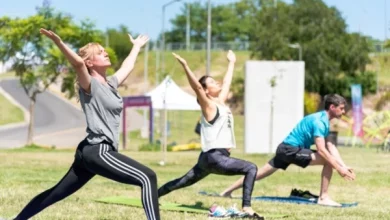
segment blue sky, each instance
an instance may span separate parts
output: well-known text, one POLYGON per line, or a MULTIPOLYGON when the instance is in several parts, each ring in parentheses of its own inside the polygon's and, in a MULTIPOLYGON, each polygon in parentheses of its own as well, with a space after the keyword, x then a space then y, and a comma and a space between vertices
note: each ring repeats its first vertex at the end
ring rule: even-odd
MULTIPOLYGON (((103 30, 109 27, 116 27, 122 24, 127 25, 132 32, 148 34, 151 38, 155 39, 161 30, 162 22, 161 18, 162 14, 162 5, 171 0, 112 0, 108 1, 86 0, 51 0, 52 5, 57 9, 72 14, 76 20, 80 20, 88 18, 94 21, 98 28, 103 30)), ((382 0, 324 0, 328 5, 335 6, 340 10, 348 25, 348 31, 356 32, 360 31, 364 34, 382 40, 390 33, 389 30, 385 31, 385 12, 390 8, 390 1, 382 0)), ((25 17, 35 13, 35 6, 41 5, 42 0, 0 0, 0 16, 21 17, 25 17)), ((179 13, 183 6, 183 2, 190 1, 190 2, 199 1, 206 2, 206 0, 182 0, 182 2, 175 3, 166 8, 166 28, 170 29, 169 20, 179 13)), ((233 2, 236 0, 212 0, 213 3, 218 4, 233 2)), ((387 30, 390 26, 390 13, 387 14, 387 30)), ((293 0, 286 0, 287 3, 293 0)))

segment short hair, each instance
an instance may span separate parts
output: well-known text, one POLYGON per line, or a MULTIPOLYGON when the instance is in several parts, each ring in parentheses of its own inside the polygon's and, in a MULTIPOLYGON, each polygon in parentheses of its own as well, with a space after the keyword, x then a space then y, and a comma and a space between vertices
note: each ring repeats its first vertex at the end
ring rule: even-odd
POLYGON ((325 110, 329 110, 330 106, 333 105, 337 107, 338 106, 342 104, 346 105, 346 101, 345 98, 340 95, 336 94, 329 94, 325 96, 325 99, 324 104, 325 110))

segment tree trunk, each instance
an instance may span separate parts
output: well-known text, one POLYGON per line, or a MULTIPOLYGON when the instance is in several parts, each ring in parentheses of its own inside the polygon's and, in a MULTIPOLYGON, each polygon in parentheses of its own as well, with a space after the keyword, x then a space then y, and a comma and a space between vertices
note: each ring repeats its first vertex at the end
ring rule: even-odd
POLYGON ((30 97, 30 104, 29 108, 30 118, 29 124, 28 131, 27 145, 31 145, 33 143, 34 127, 34 117, 35 107, 36 97, 34 96, 32 97, 30 97))

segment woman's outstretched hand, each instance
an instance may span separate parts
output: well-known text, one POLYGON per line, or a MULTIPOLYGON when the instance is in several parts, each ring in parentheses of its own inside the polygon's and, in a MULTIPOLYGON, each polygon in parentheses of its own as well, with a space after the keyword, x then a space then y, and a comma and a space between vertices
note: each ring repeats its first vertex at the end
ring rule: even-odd
POLYGON ((53 31, 44 29, 45 28, 41 28, 40 31, 41 34, 43 34, 49 38, 55 43, 57 43, 61 42, 61 38, 56 34, 53 31))
POLYGON ((132 39, 134 38, 129 34, 128 33, 131 42, 132 42, 134 46, 139 46, 140 48, 144 46, 149 40, 149 37, 145 35, 139 35, 136 39, 132 39))
POLYGON ((172 53, 175 58, 183 65, 187 65, 187 64, 186 60, 179 56, 178 54, 172 53))

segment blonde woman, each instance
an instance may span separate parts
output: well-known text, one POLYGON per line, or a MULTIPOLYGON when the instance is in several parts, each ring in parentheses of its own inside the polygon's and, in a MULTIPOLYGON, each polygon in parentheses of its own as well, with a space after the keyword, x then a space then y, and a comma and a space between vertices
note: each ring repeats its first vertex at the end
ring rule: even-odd
POLYGON ((111 64, 107 53, 102 46, 96 43, 90 43, 79 49, 78 55, 74 52, 62 41, 60 37, 50 30, 41 29, 40 32, 56 44, 76 71, 79 90, 80 102, 86 117, 87 127, 87 137, 80 142, 76 151, 74 161, 69 170, 58 184, 33 198, 15 219, 20 220, 29 219, 47 207, 63 199, 77 191, 96 175, 102 176, 122 183, 140 186, 142 191, 141 197, 147 220, 160 220, 157 191, 157 178, 155 172, 147 167, 128 157, 118 153, 120 114, 122 110, 122 99, 117 90, 118 86, 127 78, 133 67, 141 47, 146 44, 149 38, 142 35, 134 39, 129 35, 133 47, 129 55, 124 61, 119 70, 111 77, 106 77, 106 70, 111 64))

